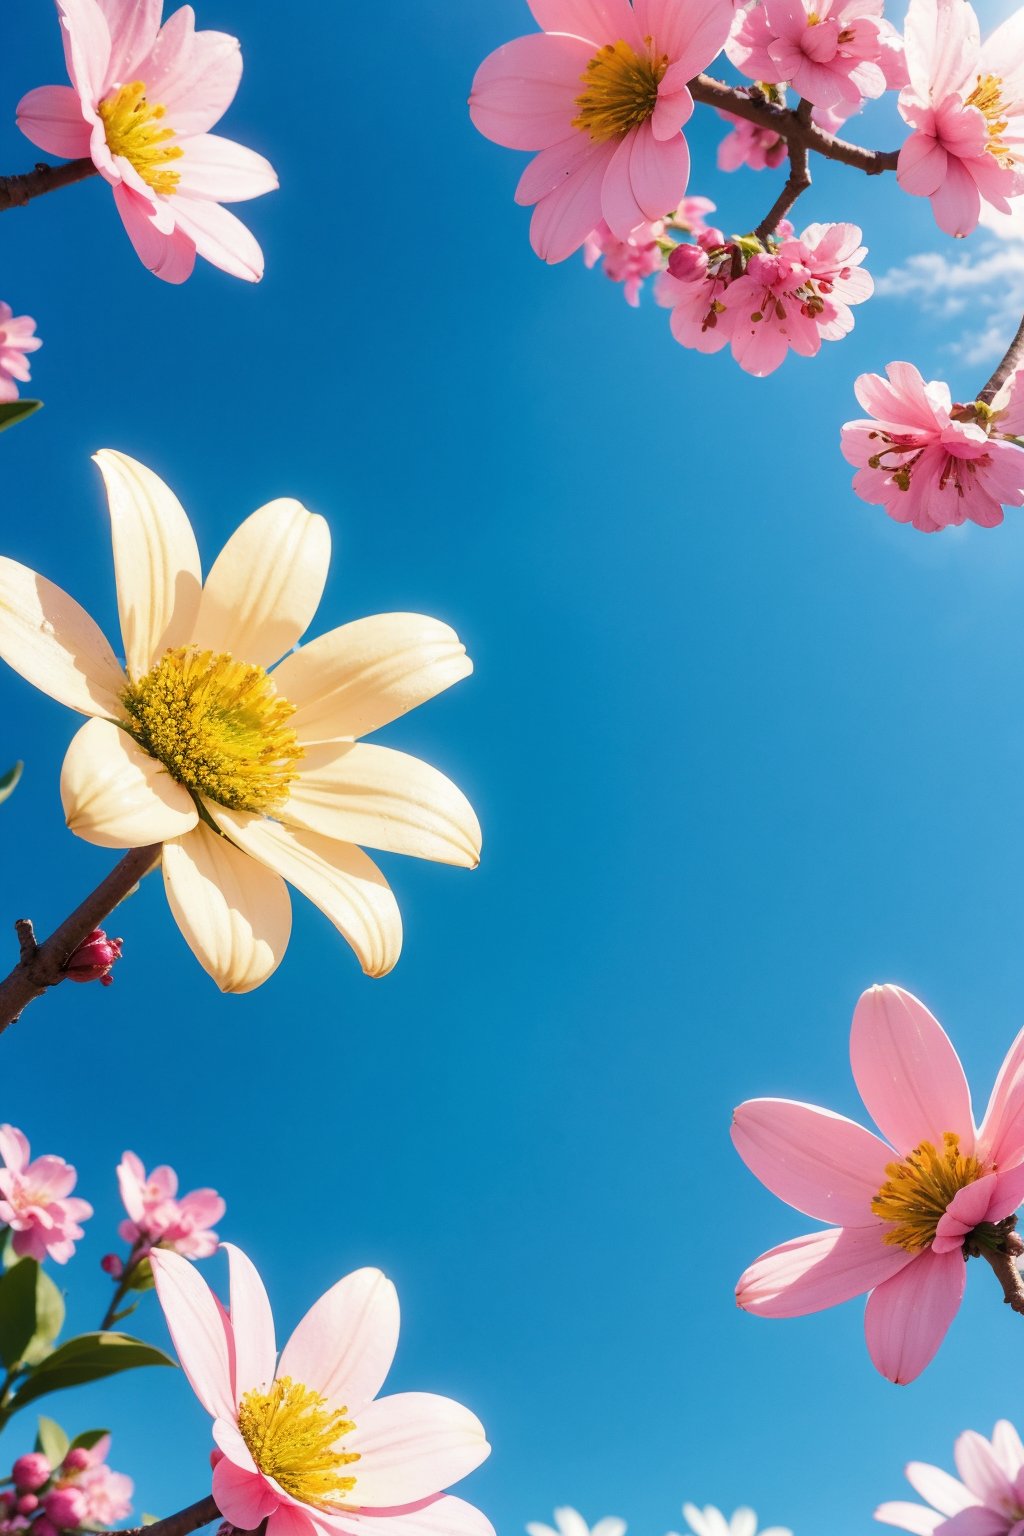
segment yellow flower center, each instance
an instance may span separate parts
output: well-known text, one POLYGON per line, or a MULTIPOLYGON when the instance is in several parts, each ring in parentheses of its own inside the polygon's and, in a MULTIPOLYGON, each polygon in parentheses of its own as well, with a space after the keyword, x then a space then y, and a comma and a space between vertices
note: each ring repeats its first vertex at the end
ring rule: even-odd
POLYGON ((581 79, 586 90, 575 100, 579 111, 571 126, 588 133, 593 141, 600 143, 622 136, 651 117, 655 109, 660 83, 668 67, 667 55, 654 59, 649 55, 640 56, 624 41, 603 46, 588 63, 581 79))
POLYGON ((1008 126, 1008 119, 1005 115, 1006 105, 1001 96, 1002 79, 991 74, 978 75, 976 87, 967 98, 966 104, 978 108, 986 120, 989 140, 985 148, 1005 168, 1013 166, 1014 158, 1008 146, 1002 141, 1001 136, 1008 126))
POLYGON ((124 85, 100 102, 97 109, 105 128, 107 144, 112 154, 127 159, 147 185, 159 194, 174 193, 180 178, 179 172, 168 168, 170 163, 182 157, 183 151, 179 144, 168 143, 175 137, 173 128, 159 126, 166 113, 165 106, 148 102, 144 82, 136 81, 124 85))
POLYGON ((273 682, 262 667, 237 661, 231 656, 187 646, 169 650, 152 670, 128 686, 121 698, 127 714, 126 728, 144 750, 164 764, 172 777, 193 792, 234 810, 270 812, 285 802, 298 760, 305 755, 288 723, 295 707, 277 695, 273 682))
POLYGON ((347 1408, 331 1409, 319 1394, 285 1376, 275 1381, 267 1393, 253 1389, 244 1395, 239 1406, 238 1424, 242 1436, 259 1470, 272 1478, 289 1494, 304 1503, 322 1507, 338 1503, 355 1487, 356 1477, 339 1475, 338 1469, 359 1460, 359 1453, 338 1451, 335 1443, 355 1428, 354 1422, 346 1418, 347 1408))
POLYGON ((884 1235, 884 1242, 914 1253, 928 1249, 934 1240, 939 1222, 956 1194, 983 1176, 987 1171, 975 1157, 961 1155, 958 1134, 948 1132, 943 1134, 943 1146, 940 1152, 931 1142, 923 1142, 903 1160, 886 1165, 888 1179, 871 1202, 871 1212, 894 1227, 884 1235))

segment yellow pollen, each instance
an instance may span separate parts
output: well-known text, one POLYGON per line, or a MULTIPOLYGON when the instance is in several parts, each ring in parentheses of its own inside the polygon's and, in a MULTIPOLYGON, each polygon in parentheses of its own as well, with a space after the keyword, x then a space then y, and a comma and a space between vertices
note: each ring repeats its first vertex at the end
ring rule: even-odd
POLYGON ((159 126, 166 113, 165 106, 148 102, 144 82, 136 81, 124 85, 99 103, 97 110, 105 128, 107 144, 112 154, 127 159, 147 185, 159 194, 174 193, 180 178, 179 172, 168 168, 169 163, 181 158, 184 153, 180 145, 167 142, 174 138, 173 128, 159 126))
POLYGON ((285 802, 297 762, 305 755, 288 723, 295 707, 277 695, 274 684, 262 667, 237 661, 231 656, 189 646, 169 650, 152 670, 128 686, 121 698, 127 715, 126 728, 147 753, 164 764, 171 776, 186 788, 231 809, 258 812, 273 811, 285 802))
POLYGON ((819 15, 816 11, 812 11, 807 14, 807 24, 810 26, 816 26, 820 24, 821 20, 819 15))
POLYGON ((625 41, 620 40, 602 47, 588 63, 581 79, 586 90, 575 100, 579 111, 571 126, 588 133, 593 141, 599 143, 623 136, 653 115, 657 101, 659 85, 668 67, 668 57, 639 56, 625 41))
POLYGON ((976 87, 967 98, 966 104, 977 108, 986 119, 989 141, 985 148, 1003 167, 1008 168, 1014 165, 1014 158, 1009 148, 1002 140, 1001 136, 1008 127, 1008 119, 1003 115, 1006 111, 1006 105, 1001 96, 1002 79, 991 74, 978 75, 976 87))
POLYGON ((286 1376, 274 1381, 268 1393, 252 1389, 240 1400, 238 1420, 240 1432, 259 1470, 274 1479, 286 1492, 307 1505, 329 1508, 339 1503, 356 1485, 356 1477, 339 1475, 338 1469, 359 1460, 360 1453, 337 1451, 336 1443, 355 1428, 354 1422, 346 1418, 347 1408, 331 1409, 321 1395, 286 1376))
POLYGON ((912 1253, 923 1251, 933 1243, 940 1219, 957 1193, 983 1176, 987 1171, 975 1157, 960 1154, 958 1134, 946 1132, 941 1152, 931 1142, 923 1142, 903 1160, 886 1165, 888 1179, 871 1202, 871 1213, 894 1226, 882 1239, 887 1244, 901 1247, 912 1253))

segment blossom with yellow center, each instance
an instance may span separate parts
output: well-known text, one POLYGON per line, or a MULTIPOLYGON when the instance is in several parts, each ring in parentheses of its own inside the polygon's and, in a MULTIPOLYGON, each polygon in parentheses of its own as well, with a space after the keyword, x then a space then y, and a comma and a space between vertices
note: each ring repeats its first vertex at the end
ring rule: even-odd
POLYGON ((122 454, 104 450, 96 457, 107 488, 124 656, 123 666, 93 621, 67 594, 21 564, 0 557, 0 657, 43 691, 90 718, 73 739, 62 767, 61 793, 68 825, 80 838, 106 848, 161 846, 164 884, 174 919, 202 965, 224 991, 249 991, 270 976, 284 955, 292 922, 287 880, 319 906, 350 943, 368 975, 381 976, 394 966, 401 948, 401 918, 385 877, 358 844, 471 868, 479 861, 480 827, 467 799, 447 778, 416 758, 360 739, 471 673, 464 648, 448 625, 417 614, 381 615, 349 623, 297 648, 322 596, 330 554, 328 524, 293 500, 272 501, 248 518, 230 539, 203 582, 195 536, 179 501, 153 472, 122 454))
POLYGON ((986 1170, 976 1157, 963 1155, 960 1150, 960 1138, 954 1131, 943 1134, 941 1151, 925 1140, 902 1160, 886 1165, 887 1180, 871 1201, 871 1213, 892 1227, 884 1235, 883 1241, 914 1254, 930 1248, 936 1237, 941 1220, 956 1195, 983 1176, 986 1170))
POLYGON ((581 78, 584 90, 576 102, 578 113, 571 126, 586 132, 594 143, 601 143, 620 137, 649 119, 657 106, 659 85, 668 68, 669 60, 665 53, 653 59, 647 52, 636 53, 625 41, 620 39, 601 48, 589 61, 581 78))

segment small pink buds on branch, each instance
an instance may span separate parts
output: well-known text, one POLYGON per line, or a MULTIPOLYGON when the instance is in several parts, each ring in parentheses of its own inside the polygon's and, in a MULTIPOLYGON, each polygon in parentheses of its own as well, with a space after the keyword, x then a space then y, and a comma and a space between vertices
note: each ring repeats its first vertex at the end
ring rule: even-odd
POLYGON ((112 967, 122 956, 123 939, 119 938, 109 939, 102 928, 95 928, 77 948, 62 968, 66 978, 74 982, 83 983, 99 980, 104 987, 113 984, 112 967))

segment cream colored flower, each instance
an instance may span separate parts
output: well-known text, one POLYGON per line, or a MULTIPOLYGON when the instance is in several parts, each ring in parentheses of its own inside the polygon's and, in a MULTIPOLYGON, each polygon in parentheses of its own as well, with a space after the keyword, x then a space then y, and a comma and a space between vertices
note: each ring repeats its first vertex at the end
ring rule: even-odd
POLYGON ((47 694, 90 718, 70 743, 61 774, 61 794, 69 829, 90 843, 117 849, 163 844, 163 879, 172 913, 198 960, 224 991, 249 992, 270 976, 285 953, 292 922, 287 880, 320 907, 354 949, 366 974, 385 975, 397 962, 403 933, 397 903, 382 873, 357 844, 471 868, 479 862, 480 826, 466 798, 445 776, 411 755, 359 740, 468 675, 473 667, 455 633, 446 624, 415 614, 378 615, 346 624, 293 651, 322 598, 330 556, 329 525, 291 499, 276 500, 251 514, 231 536, 203 583, 194 532, 177 498, 151 470, 122 454, 106 450, 96 455, 109 500, 124 667, 90 616, 61 589, 18 563, 0 557, 0 657, 47 694))

